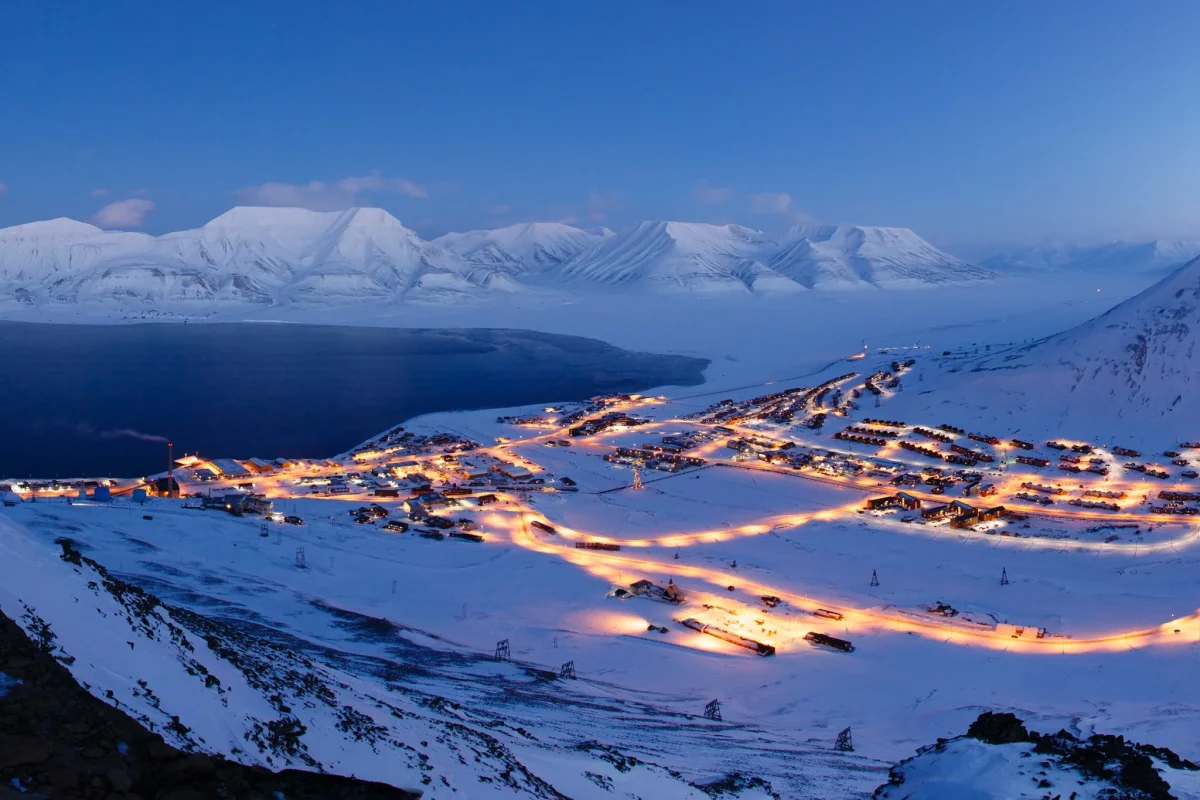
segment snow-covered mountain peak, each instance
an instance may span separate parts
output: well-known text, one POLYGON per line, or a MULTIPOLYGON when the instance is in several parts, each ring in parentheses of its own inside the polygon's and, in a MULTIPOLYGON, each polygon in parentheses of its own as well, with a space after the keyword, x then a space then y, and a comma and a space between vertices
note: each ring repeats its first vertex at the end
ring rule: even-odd
POLYGON ((516 224, 493 230, 477 230, 459 233, 449 233, 434 240, 433 243, 476 264, 516 273, 553 267, 602 241, 603 237, 562 223, 554 222, 533 222, 516 224))
POLYGON ((444 301, 547 288, 577 290, 632 288, 642 291, 773 294, 810 288, 913 287, 982 279, 992 275, 941 252, 907 229, 811 225, 791 230, 782 240, 742 225, 658 220, 638 222, 615 233, 606 229, 587 231, 559 222, 528 222, 495 229, 450 233, 429 243, 382 208, 360 208, 323 212, 300 208, 238 206, 198 228, 161 235, 107 231, 74 220, 52 220, 0 230, 0 296, 26 304, 114 301, 123 305, 226 302, 281 303, 444 301))
POLYGON ((670 221, 642 221, 617 234, 617 236, 661 236, 673 240, 677 246, 698 250, 715 246, 755 246, 770 241, 762 232, 736 224, 727 224, 721 225, 706 223, 670 221))
POLYGON ((103 230, 93 225, 64 217, 27 223, 0 229, 0 239, 11 240, 33 238, 78 238, 104 234, 103 230))
POLYGON ((379 208, 358 207, 339 211, 323 212, 291 207, 264 207, 238 206, 209 221, 201 230, 227 232, 233 231, 256 232, 265 231, 280 237, 297 236, 303 239, 318 238, 332 231, 353 230, 385 235, 417 236, 386 210, 379 208))
POLYGON ((843 224, 839 225, 804 225, 791 228, 783 237, 782 246, 768 262, 770 266, 806 286, 815 288, 850 287, 868 285, 884 287, 907 287, 988 279, 994 277, 993 273, 967 263, 935 247, 908 228, 843 224))

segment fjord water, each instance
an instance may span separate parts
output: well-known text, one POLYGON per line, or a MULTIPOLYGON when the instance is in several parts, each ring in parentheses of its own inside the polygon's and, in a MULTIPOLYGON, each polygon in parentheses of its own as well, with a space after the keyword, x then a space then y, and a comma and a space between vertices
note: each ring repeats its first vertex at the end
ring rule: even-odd
POLYGON ((165 439, 174 441, 176 455, 197 452, 206 457, 330 457, 389 427, 424 413, 586 399, 597 394, 703 382, 704 359, 631 352, 591 339, 506 329, 401 329, 243 323, 219 324, 54 325, 0 322, 0 352, 5 353, 0 401, 0 477, 136 476, 166 470, 165 439))

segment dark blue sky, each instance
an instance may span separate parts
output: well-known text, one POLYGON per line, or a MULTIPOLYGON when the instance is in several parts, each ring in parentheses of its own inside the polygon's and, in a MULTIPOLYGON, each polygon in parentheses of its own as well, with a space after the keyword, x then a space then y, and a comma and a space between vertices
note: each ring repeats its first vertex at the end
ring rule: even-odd
POLYGON ((616 227, 644 217, 740 222, 770 229, 802 218, 909 226, 941 243, 1178 234, 1200 229, 1200 2, 1011 2, 532 2, 117 2, 7 4, 0 18, 0 225, 64 215, 158 232, 201 224, 238 202, 296 203, 323 208, 355 203, 381 205, 424 234, 530 219, 568 219, 616 227))

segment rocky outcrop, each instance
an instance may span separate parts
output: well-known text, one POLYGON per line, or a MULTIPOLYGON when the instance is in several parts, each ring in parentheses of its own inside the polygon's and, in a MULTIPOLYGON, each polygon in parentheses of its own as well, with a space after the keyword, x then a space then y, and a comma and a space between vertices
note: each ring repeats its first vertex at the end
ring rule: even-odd
POLYGON ((281 796, 293 800, 344 798, 348 800, 415 800, 419 795, 389 786, 343 777, 292 770, 276 772, 257 766, 244 766, 217 755, 181 752, 122 712, 93 697, 75 682, 68 670, 6 617, 0 614, 0 800, 35 797, 98 800, 263 800, 281 796))

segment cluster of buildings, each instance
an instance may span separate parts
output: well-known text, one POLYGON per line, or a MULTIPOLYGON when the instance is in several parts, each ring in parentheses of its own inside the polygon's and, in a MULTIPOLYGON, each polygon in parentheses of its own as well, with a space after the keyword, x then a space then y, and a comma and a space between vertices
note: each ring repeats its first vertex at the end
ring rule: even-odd
POLYGON ((1158 498, 1164 502, 1160 505, 1151 505, 1149 510, 1154 513, 1159 513, 1183 515, 1195 515, 1200 514, 1200 508, 1186 504, 1189 503, 1200 503, 1200 493, 1173 491, 1159 491, 1158 498))
POLYGON ((199 508, 207 510, 222 510, 234 516, 254 515, 259 516, 266 516, 273 512, 273 503, 263 495, 241 492, 228 492, 201 497, 199 508))
POLYGON ((555 425, 558 422, 556 417, 540 415, 527 415, 523 416, 500 416, 496 418, 496 422, 502 424, 507 424, 524 427, 546 427, 555 425))
POLYGON ((865 381, 865 387, 868 391, 877 396, 883 395, 886 389, 894 389, 899 387, 900 379, 889 371, 879 371, 869 376, 865 381))
POLYGON ((847 432, 852 429, 848 428, 834 434, 833 438, 837 440, 846 441, 878 448, 886 446, 889 442, 885 439, 870 435, 864 435, 859 433, 847 432))
POLYGON ((825 412, 818 411, 830 393, 834 393, 830 403, 835 412, 844 413, 843 409, 849 402, 836 386, 858 375, 855 373, 848 373, 824 382, 816 387, 788 389, 759 396, 740 402, 729 399, 721 400, 703 411, 688 415, 687 419, 699 419, 705 424, 737 424, 749 421, 761 421, 783 425, 794 424, 814 412, 821 414, 823 420, 825 412))
POLYGON ((686 469, 702 466, 706 463, 703 459, 670 452, 659 446, 653 445, 645 445, 640 448, 619 447, 613 452, 605 455, 604 459, 610 463, 641 467, 667 472, 676 472, 686 469))
POLYGON ((913 432, 922 437, 943 443, 949 444, 954 441, 953 437, 944 433, 932 430, 922 427, 914 427, 913 432))
POLYGON ((872 498, 866 501, 866 509, 880 511, 894 508, 908 511, 919 510, 921 518, 928 522, 948 521, 952 527, 965 529, 970 528, 985 522, 1007 517, 1019 516, 1007 511, 1002 505, 980 510, 960 500, 923 508, 921 499, 905 492, 899 492, 894 495, 872 498))
POLYGON ((569 428, 578 424, 587 418, 608 409, 614 409, 647 402, 650 398, 646 398, 639 394, 630 394, 620 393, 594 397, 587 403, 579 406, 558 421, 560 426, 569 428))
POLYGON ((584 421, 577 425, 569 428, 569 434, 573 437, 590 436, 612 430, 620 430, 647 424, 650 420, 633 416, 621 411, 610 411, 598 417, 584 421))
POLYGON ((1158 468, 1136 463, 1137 462, 1131 462, 1123 465, 1125 469, 1138 472, 1157 479, 1164 480, 1171 476, 1166 471, 1158 468))
POLYGON ((1102 501, 1086 500, 1079 498, 1073 498, 1067 501, 1069 505, 1088 509, 1103 510, 1116 512, 1121 510, 1120 506, 1114 503, 1106 502, 1102 501))

